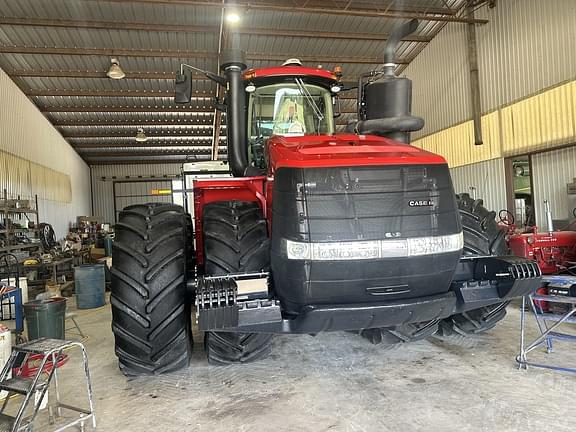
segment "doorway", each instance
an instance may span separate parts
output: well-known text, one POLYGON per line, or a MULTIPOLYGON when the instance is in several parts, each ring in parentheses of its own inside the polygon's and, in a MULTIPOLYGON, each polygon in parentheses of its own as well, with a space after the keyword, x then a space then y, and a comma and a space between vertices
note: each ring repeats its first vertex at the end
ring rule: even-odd
POLYGON ((530 155, 520 155, 505 159, 507 200, 509 211, 513 214, 516 227, 531 227, 535 225, 535 219, 533 193, 533 184, 531 164, 531 159, 530 155))

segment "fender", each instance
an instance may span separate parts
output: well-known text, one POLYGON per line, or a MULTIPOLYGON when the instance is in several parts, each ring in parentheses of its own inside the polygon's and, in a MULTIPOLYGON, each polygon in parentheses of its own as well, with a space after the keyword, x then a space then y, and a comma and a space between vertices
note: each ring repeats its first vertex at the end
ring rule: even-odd
POLYGON ((202 223, 203 207, 209 203, 234 200, 239 201, 243 201, 258 202, 265 216, 267 211, 264 184, 266 180, 266 176, 257 176, 255 177, 234 177, 223 179, 195 179, 193 183, 194 203, 194 213, 196 249, 196 259, 198 265, 202 265, 204 261, 203 236, 197 234, 203 232, 202 223))

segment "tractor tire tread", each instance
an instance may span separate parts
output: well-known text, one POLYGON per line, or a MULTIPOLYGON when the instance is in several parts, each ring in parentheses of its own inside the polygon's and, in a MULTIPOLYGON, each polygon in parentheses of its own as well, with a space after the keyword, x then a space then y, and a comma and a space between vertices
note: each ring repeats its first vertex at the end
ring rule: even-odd
POLYGON ((120 214, 120 219, 116 227, 116 237, 113 247, 111 298, 113 321, 112 327, 115 338, 115 350, 122 372, 128 375, 157 374, 185 367, 189 362, 191 340, 190 327, 190 306, 186 303, 185 262, 185 219, 183 210, 180 206, 156 203, 126 207, 120 214))

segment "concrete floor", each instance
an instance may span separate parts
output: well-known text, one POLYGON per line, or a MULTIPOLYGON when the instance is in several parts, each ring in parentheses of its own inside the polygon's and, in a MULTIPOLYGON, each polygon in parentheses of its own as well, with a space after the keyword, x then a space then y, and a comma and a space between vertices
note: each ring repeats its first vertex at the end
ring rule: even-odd
MULTIPOLYGON (((193 359, 189 369, 160 377, 127 379, 118 371, 110 327, 111 317, 110 306, 95 310, 79 311, 78 322, 88 337, 84 339, 89 355, 94 384, 98 431, 238 431, 350 431, 552 431, 573 430, 574 404, 576 400, 576 375, 537 369, 517 371, 514 360, 519 342, 519 312, 517 307, 511 307, 507 318, 497 329, 482 337, 473 346, 465 348, 436 341, 424 341, 389 350, 371 345, 356 335, 345 333, 329 333, 316 336, 281 336, 276 338, 272 357, 256 364, 224 367, 207 366, 200 335, 196 335, 193 359)), ((81 373, 73 361, 62 370, 61 386, 67 397, 81 403, 81 373)), ((562 344, 552 358, 559 362, 576 364, 576 352, 568 345, 562 344)), ((531 334, 536 335, 531 321, 531 334)))

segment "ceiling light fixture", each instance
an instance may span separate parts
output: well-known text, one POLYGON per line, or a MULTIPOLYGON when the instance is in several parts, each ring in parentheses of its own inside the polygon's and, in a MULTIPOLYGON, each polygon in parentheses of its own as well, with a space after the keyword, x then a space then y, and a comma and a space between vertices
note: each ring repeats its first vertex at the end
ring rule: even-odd
POLYGON ((238 12, 231 10, 226 13, 226 19, 228 23, 233 24, 237 24, 240 20, 240 16, 238 12))
POLYGON ((109 78, 117 80, 122 79, 126 76, 124 71, 123 70, 120 66, 118 59, 112 57, 111 61, 111 65, 108 70, 106 74, 109 78))
POLYGON ((138 131, 135 137, 136 142, 145 142, 149 139, 148 138, 145 134, 143 128, 138 128, 138 131))

